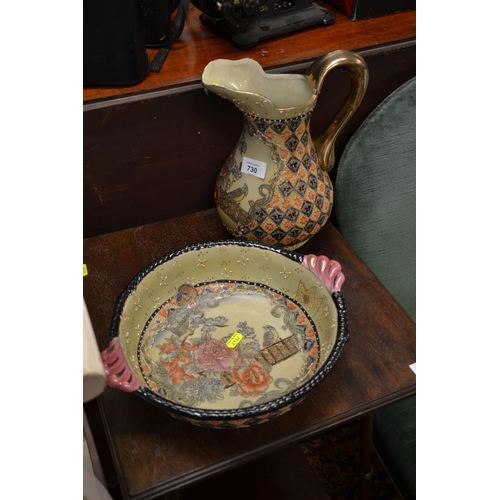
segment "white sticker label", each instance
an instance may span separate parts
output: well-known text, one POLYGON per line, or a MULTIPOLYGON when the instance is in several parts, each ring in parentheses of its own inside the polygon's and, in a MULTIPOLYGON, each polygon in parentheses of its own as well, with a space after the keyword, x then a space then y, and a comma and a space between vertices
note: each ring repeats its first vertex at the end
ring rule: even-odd
POLYGON ((256 176, 257 177, 263 179, 265 178, 266 170, 267 166, 265 162, 263 162, 253 159, 247 157, 243 157, 242 165, 241 170, 244 173, 256 176))
POLYGON ((411 365, 409 365, 410 369, 412 369, 412 370, 416 375, 416 362, 411 365))

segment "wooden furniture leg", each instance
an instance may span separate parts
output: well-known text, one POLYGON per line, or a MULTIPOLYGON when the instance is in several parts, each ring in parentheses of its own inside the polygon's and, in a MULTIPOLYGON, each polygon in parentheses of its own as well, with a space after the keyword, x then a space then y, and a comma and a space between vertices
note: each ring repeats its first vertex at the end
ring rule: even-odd
POLYGON ((373 471, 373 413, 372 413, 360 418, 360 458, 359 456, 360 466, 359 470, 361 480, 360 482, 361 500, 371 500, 371 491, 373 471))

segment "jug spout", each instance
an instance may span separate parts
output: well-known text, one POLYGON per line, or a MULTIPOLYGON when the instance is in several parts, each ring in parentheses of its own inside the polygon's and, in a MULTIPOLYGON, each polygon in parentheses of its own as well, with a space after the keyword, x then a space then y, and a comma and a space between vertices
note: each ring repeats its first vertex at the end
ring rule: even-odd
POLYGON ((206 89, 233 102, 243 113, 270 119, 282 119, 296 116, 306 113, 312 109, 316 100, 316 96, 309 80, 304 75, 294 74, 267 74, 257 62, 249 58, 244 58, 239 60, 218 59, 209 63, 202 74, 202 83, 206 89))

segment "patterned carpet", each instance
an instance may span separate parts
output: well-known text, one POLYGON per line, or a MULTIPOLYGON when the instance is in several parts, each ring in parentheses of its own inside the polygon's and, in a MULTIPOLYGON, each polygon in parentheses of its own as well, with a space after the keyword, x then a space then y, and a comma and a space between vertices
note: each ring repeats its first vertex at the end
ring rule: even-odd
MULTIPOLYGON (((336 428, 330 432, 301 444, 301 449, 322 485, 333 500, 356 500, 360 499, 358 466, 359 460, 359 438, 360 430, 359 421, 357 420, 336 428)), ((373 460, 374 474, 372 480, 372 500, 403 500, 375 449, 374 449, 373 460)))

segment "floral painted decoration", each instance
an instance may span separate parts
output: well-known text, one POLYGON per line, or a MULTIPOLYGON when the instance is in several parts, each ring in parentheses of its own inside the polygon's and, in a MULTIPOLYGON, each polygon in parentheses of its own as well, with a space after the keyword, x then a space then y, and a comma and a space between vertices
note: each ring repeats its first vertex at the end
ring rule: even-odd
POLYGON ((219 283, 189 288, 183 284, 183 290, 161 307, 150 323, 150 334, 146 333, 140 349, 141 369, 149 387, 161 395, 185 405, 202 408, 220 401, 235 400, 236 407, 244 407, 284 395, 311 376, 317 363, 318 353, 316 335, 313 325, 298 305, 288 297, 265 288, 243 283, 219 283), (231 320, 218 312, 226 300, 242 295, 258 296, 268 305, 271 318, 276 318, 277 324, 251 325, 246 321, 240 321, 233 326, 241 340, 233 347, 228 347, 228 341, 232 335, 231 320), (298 364, 300 368, 293 379, 273 376, 273 367, 287 360, 293 356, 303 356, 303 361, 298 364), (225 333, 229 327, 231 333, 225 333))

